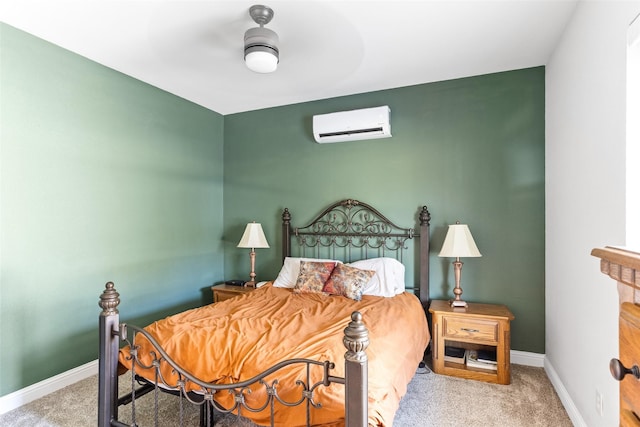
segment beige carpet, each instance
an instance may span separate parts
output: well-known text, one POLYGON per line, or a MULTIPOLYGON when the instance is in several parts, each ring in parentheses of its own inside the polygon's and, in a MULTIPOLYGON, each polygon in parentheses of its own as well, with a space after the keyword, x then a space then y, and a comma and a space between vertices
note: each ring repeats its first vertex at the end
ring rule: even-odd
MULTIPOLYGON (((448 426, 519 427, 570 427, 572 424, 543 369, 512 364, 512 384, 507 386, 490 384, 427 373, 417 373, 410 383, 408 393, 402 400, 394 421, 395 427, 414 426, 429 426, 444 427, 448 426)), ((0 416, 0 426, 51 427, 66 427, 95 426, 97 422, 97 376, 93 376, 0 416)), ((168 405, 158 416, 160 426, 179 426, 178 398, 160 393, 160 399, 168 405)), ((137 400, 137 424, 142 427, 154 425, 153 393, 137 400)), ((188 407, 184 412, 185 425, 198 426, 199 410, 188 407)), ((221 418, 217 426, 251 426, 245 421, 228 416, 221 418)), ((130 422, 130 409, 120 409, 121 421, 130 422)))

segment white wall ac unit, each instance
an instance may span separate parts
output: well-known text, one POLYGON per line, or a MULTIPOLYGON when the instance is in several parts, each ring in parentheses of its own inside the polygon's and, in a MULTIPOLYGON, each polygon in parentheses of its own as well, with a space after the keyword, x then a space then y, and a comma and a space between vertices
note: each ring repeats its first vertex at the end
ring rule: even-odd
POLYGON ((386 106, 377 107, 355 110, 338 112, 313 116, 313 130, 315 141, 319 143, 329 143, 369 139, 386 138, 391 137, 390 114, 390 108, 386 106))

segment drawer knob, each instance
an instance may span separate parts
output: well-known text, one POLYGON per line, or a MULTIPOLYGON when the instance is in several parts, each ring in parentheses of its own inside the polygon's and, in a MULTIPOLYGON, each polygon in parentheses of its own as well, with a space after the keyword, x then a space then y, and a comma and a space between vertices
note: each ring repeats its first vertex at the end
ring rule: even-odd
POLYGON ((640 379, 640 368, 636 365, 630 368, 626 368, 619 359, 615 358, 610 360, 610 370, 611 374, 616 380, 621 381, 628 374, 633 375, 636 379, 640 379))

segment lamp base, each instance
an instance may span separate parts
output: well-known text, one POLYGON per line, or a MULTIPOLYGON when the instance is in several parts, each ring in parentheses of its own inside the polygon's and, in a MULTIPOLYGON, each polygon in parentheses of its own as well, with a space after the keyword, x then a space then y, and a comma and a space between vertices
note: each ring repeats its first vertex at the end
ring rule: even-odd
POLYGON ((242 286, 246 287, 255 288, 256 286, 256 282, 254 280, 250 280, 252 281, 244 282, 246 283, 242 286))
POLYGON ((468 306, 467 302, 460 300, 451 300, 450 302, 450 306, 455 308, 456 307, 462 307, 467 308, 468 306))

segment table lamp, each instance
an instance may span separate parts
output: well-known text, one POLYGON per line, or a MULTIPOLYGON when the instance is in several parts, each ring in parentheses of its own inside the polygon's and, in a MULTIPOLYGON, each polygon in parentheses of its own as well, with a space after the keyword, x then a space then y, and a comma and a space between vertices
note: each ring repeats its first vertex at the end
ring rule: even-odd
POLYGON ((449 225, 446 237, 438 257, 455 257, 456 259, 453 263, 454 267, 455 283, 454 293, 456 298, 449 303, 453 307, 467 307, 467 303, 460 298, 463 292, 460 286, 461 272, 463 263, 460 261, 460 257, 482 257, 475 243, 468 226, 460 223, 456 220, 456 224, 449 225))
POLYGON ((255 271, 255 248, 269 248, 269 246, 260 223, 256 223, 255 222, 248 223, 237 247, 242 248, 251 248, 250 254, 251 266, 250 281, 246 282, 244 286, 251 287, 255 287, 256 283, 255 279, 256 275, 255 271))

